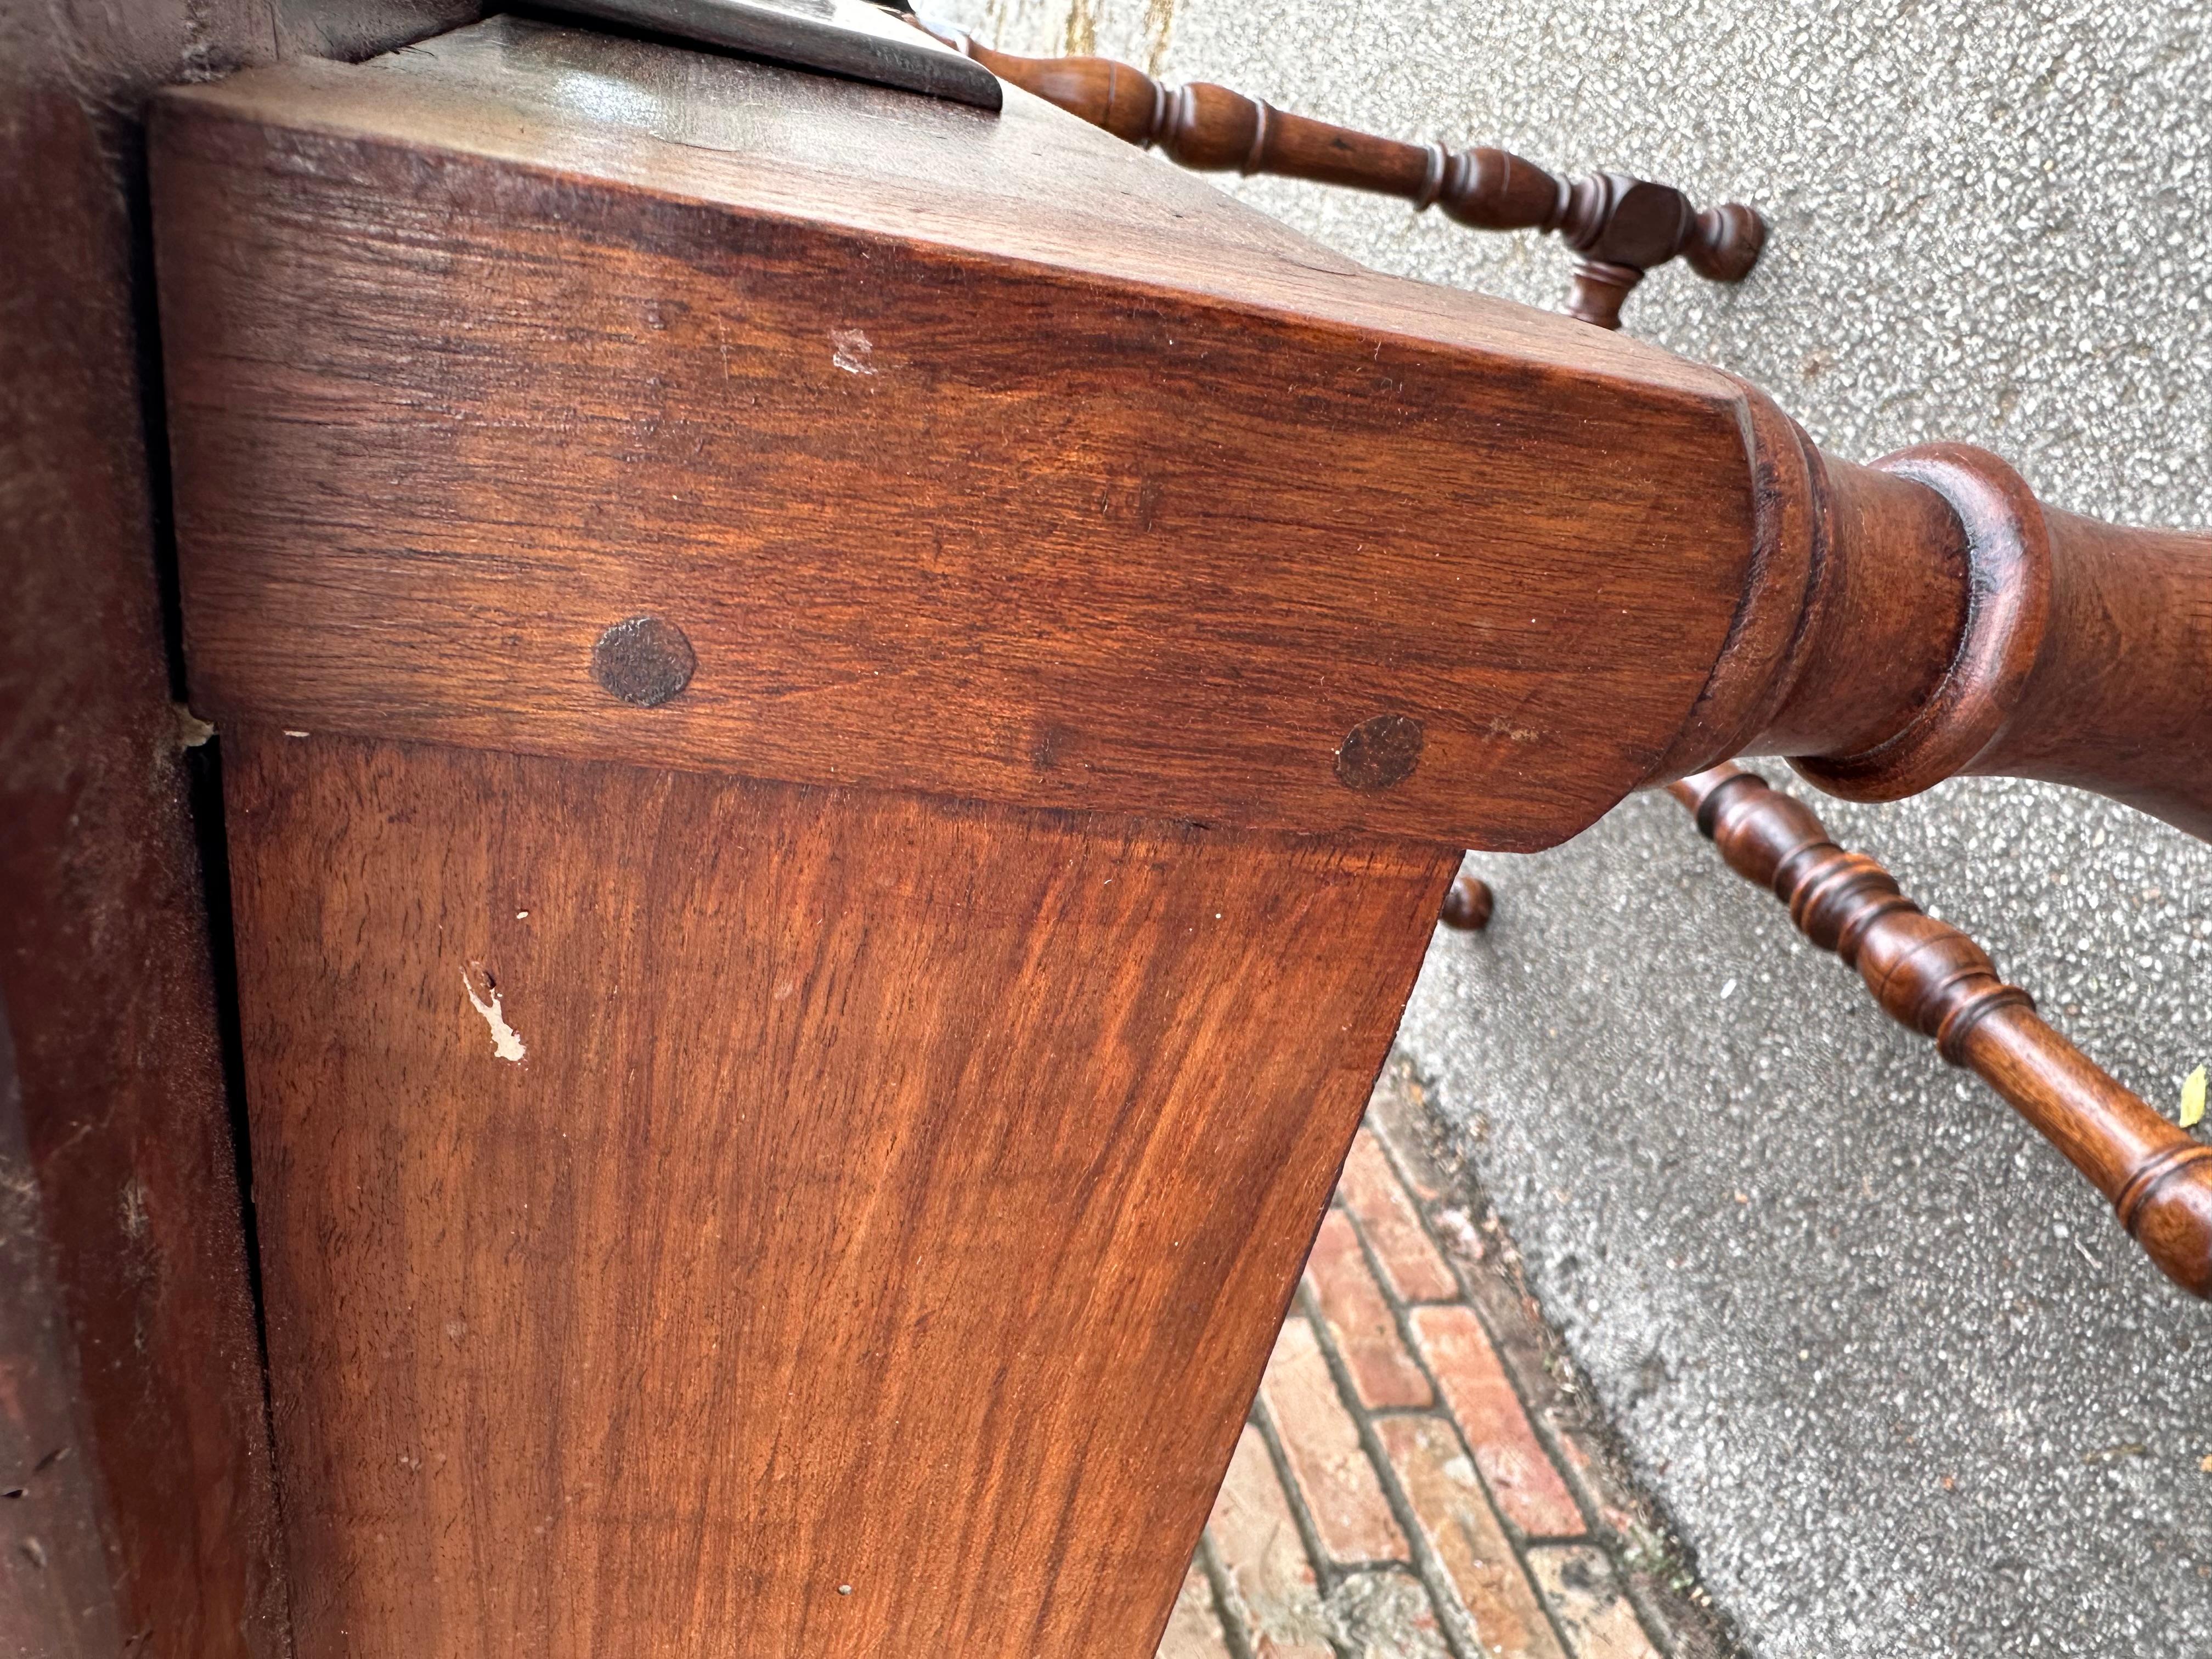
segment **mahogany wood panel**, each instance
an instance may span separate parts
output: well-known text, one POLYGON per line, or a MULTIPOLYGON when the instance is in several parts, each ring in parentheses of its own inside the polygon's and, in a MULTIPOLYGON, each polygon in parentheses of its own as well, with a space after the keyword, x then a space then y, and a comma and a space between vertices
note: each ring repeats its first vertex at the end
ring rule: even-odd
POLYGON ((1480 846, 1534 847, 1578 828, 1650 771, 1719 653, 1753 550, 1753 489, 1737 386, 1654 351, 1516 307, 1359 272, 1115 140, 1017 92, 1000 115, 762 64, 502 18, 363 67, 291 66, 175 95, 155 154, 193 696, 204 714, 342 730, 1316 832, 1366 830, 1480 846), (696 653, 689 689, 651 711, 621 707, 592 679, 592 647, 610 625, 643 614, 675 624, 696 653), (1358 787, 1337 763, 1353 729, 1388 718, 1419 724, 1411 774, 1358 787))
POLYGON ((0 1652, 14 1659, 113 1659, 123 1641, 100 1514, 97 1462, 84 1439, 73 1351, 24 1131, 8 1021, 0 1018, 0 1652))
POLYGON ((346 738, 290 739, 257 727, 227 738, 240 975, 276 1423, 301 1651, 458 1659, 957 1654, 1144 1659, 1151 1654, 1457 862, 1453 852, 1299 840, 346 738), (520 1059, 501 1059, 483 1005, 511 1029, 520 1059))
POLYGON ((1987 954, 1961 930, 1923 914, 1874 859, 1839 848, 1809 808, 1732 764, 1670 786, 1735 871, 1781 898, 1804 935, 1857 970, 1886 1012, 1936 1042, 1944 1059, 1982 1076, 2113 1203, 2123 1224, 2167 1276, 2199 1297, 2212 1295, 2212 1152, 2120 1085, 2042 1019, 2027 992, 2000 981, 1987 954))
MULTIPOLYGON (((473 14, 470 0, 121 0, 120 4, 0 5, 0 994, 15 1044, 25 1144, 35 1178, 83 1431, 46 1488, 82 1480, 100 1487, 122 1628, 135 1659, 226 1659, 285 1650, 263 1399, 218 1041, 207 917, 182 761, 163 591, 171 582, 140 112, 153 88, 300 51, 379 52, 473 14)), ((0 1273, 0 1303, 17 1287, 0 1273)))

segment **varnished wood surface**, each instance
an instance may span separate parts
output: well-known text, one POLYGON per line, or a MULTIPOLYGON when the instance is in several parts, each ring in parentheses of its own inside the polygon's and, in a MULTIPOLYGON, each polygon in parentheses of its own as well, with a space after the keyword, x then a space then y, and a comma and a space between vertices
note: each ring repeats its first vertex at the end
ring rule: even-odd
POLYGON ((1456 864, 1455 853, 1349 847, 629 769, 248 730, 227 738, 240 970, 274 1392, 301 1654, 599 1659, 644 1655, 1149 1656, 1456 864), (481 1012, 494 989, 524 1057, 503 1060, 481 1012))
MULTIPOLYGON (((133 1659, 272 1659, 284 1651, 283 1601, 268 1471, 266 1425, 225 1091, 205 897, 188 795, 163 595, 172 583, 140 112, 155 87, 301 52, 376 52, 462 20, 478 9, 467 0, 125 0, 125 4, 0 5, 0 1002, 15 1043, 25 1146, 51 1255, 62 1348, 80 1392, 81 1437, 33 1488, 97 1487, 118 1609, 96 1649, 112 1655, 118 1627, 133 1659)), ((52 1578, 73 1580, 73 1543, 55 1537, 52 1578)), ((29 1570, 13 1537, 0 1574, 29 1570)), ((9 1647, 5 1651, 59 1654, 58 1641, 9 1647)), ((0 1268, 0 1304, 18 1287, 0 1268)))
POLYGON ((85 1437, 71 1340, 21 1118, 21 1101, 7 1023, 0 1019, 0 1652, 13 1659, 113 1659, 124 1640, 101 1519, 98 1462, 85 1437))
POLYGON ((1765 398, 1752 392, 1746 405, 1760 478, 1759 562, 1716 668, 1652 781, 1667 781, 1733 755, 1783 755, 1823 789, 1858 799, 1899 799, 1960 773, 2031 777, 2098 791, 2200 836, 2212 835, 2212 534, 2112 526, 2049 508, 2000 457, 1968 445, 1923 445, 1861 467, 1822 455, 1765 398))
POLYGON ((2000 981, 1986 952, 1959 929, 1923 913, 1874 859, 1838 848, 1811 810, 1741 768, 1729 766, 1703 773, 1671 787, 1734 870, 1783 900, 1802 933, 1856 969, 1891 1017, 1935 1041, 1944 1059, 1981 1075, 2113 1203, 2124 1225, 2167 1276, 2197 1297, 2212 1296, 2212 1146, 2197 1141, 2118 1083, 2040 1018, 2028 993, 2000 981))
POLYGON ((2125 529, 2045 507, 2039 514, 2049 549, 2049 592, 2041 634, 2027 643, 2027 673, 1994 738, 1962 769, 1978 773, 2031 776, 2101 791, 2201 835, 2212 834, 2212 538, 2201 533, 2125 529))
POLYGON ((2115 526, 2049 508, 2002 459, 1971 446, 1934 443, 1883 459, 1874 470, 1832 467, 1832 592, 1856 591, 1857 602, 1832 607, 1851 623, 1816 631, 1792 676, 1830 703, 1826 740, 1788 745, 1769 734, 1748 746, 1757 752, 1785 752, 1820 787, 1857 799, 1898 799, 1960 773, 2033 777, 2100 791, 2203 836, 2212 835, 2212 534, 2115 526), (1856 695, 1861 715, 1877 707, 1892 712, 1855 742, 1840 738, 1842 699, 1856 695), (1948 635, 1949 644, 1934 682, 1905 654, 1948 635), (1929 624, 1947 611, 1959 619, 1947 630, 1929 624), (1924 688, 1900 700, 1899 688, 1917 678, 1924 688))
MULTIPOLYGON (((1625 791, 1766 743, 1876 789, 1917 787, 2068 714, 2029 695, 2045 664, 2089 660, 2040 621, 2166 543, 2034 537, 1995 458, 1831 464, 1756 391, 1589 330, 1364 273, 1033 101, 1011 94, 1005 117, 677 48, 503 19, 360 69, 301 65, 175 96, 153 142, 192 696, 229 734, 245 1027, 276 1407, 302 1650, 574 1656, 766 1652, 1147 1653, 1462 845, 1534 847, 1580 829, 1625 791)), ((2118 1156, 2116 1200, 2145 1242, 2184 1261, 2193 1169, 2118 1156)), ((2009 1043, 2017 1011, 1995 1006, 1954 1044, 2009 1043)), ((2172 639, 2131 623, 2115 687, 2172 639)), ((2130 766, 2190 752, 2181 714, 2130 766)))
POLYGON ((1959 770, 2011 770, 2107 790, 2196 831, 2212 825, 2202 538, 2109 530, 2050 538, 2041 508, 1994 456, 1960 462, 1949 495, 1911 454, 1866 469, 1826 459, 1757 391, 1656 353, 1492 302, 1363 273, 1018 93, 1000 118, 910 95, 641 42, 501 19, 358 69, 294 66, 178 95, 155 146, 193 696, 220 718, 1313 833, 1361 832, 1528 849, 1582 829, 1625 792, 1746 753, 1785 753, 1830 788, 1894 796, 1959 770), (605 691, 592 655, 608 629, 643 617, 674 629, 694 655, 683 693, 641 708, 605 691), (1385 776, 1354 763, 1387 726, 1412 763, 1385 776))
POLYGON ((1753 491, 1735 387, 1716 375, 1553 319, 1348 270, 1188 179, 1018 93, 1003 116, 737 60, 501 19, 364 68, 284 69, 179 95, 156 141, 155 171, 193 696, 204 714, 334 729, 1306 831, 1363 830, 1527 848, 1578 829, 1651 769, 1719 651, 1752 551, 1753 491), (659 708, 624 708, 591 678, 592 647, 610 625, 646 613, 678 626, 696 653, 689 689, 659 708), (1353 729, 1398 716, 1423 728, 1417 768, 1383 787, 1348 785, 1337 758, 1353 729))

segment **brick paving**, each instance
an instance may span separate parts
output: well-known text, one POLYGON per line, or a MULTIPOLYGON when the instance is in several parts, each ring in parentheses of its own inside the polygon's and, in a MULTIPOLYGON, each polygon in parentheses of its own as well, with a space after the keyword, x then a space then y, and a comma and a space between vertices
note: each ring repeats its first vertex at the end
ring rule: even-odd
POLYGON ((1440 1140, 1417 1079, 1395 1059, 1376 1090, 1160 1647, 1160 1659, 1735 1659, 1741 1650, 1706 1600, 1658 1514, 1630 1478, 1571 1365, 1520 1279, 1516 1255, 1467 1170, 1440 1140))

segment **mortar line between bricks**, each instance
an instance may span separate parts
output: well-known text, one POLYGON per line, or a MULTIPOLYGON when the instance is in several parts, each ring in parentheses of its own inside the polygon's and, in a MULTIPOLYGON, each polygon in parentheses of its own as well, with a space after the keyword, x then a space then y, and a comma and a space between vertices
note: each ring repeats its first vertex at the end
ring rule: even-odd
MULTIPOLYGON (((1593 1540, 1600 1540, 1601 1522, 1572 1479, 1565 1477, 1571 1466, 1557 1432, 1529 1400, 1528 1389, 1508 1358, 1510 1349, 1482 1309, 1467 1273, 1433 1224, 1386 1136, 1373 1133, 1384 1162, 1407 1198, 1425 1237, 1428 1239, 1461 1291, 1457 1302, 1443 1304, 1401 1302, 1387 1282, 1377 1279, 1387 1304, 1391 1304, 1418 1361, 1425 1367, 1425 1358, 1412 1339, 1411 1312, 1417 1306, 1465 1305, 1498 1358, 1500 1370, 1539 1442, 1564 1480, 1593 1540)), ((1357 1237, 1371 1261, 1374 1255, 1355 1214, 1350 1216, 1357 1237)))
MULTIPOLYGON (((1571 1541, 1595 1544, 1613 1558, 1602 1518, 1575 1473, 1559 1431, 1537 1407, 1510 1358, 1510 1350, 1483 1309, 1467 1273, 1433 1224, 1386 1136, 1376 1133, 1374 1137, 1385 1162, 1411 1205, 1418 1223, 1462 1292, 1456 1304, 1401 1303, 1387 1283, 1377 1279, 1387 1305, 1391 1305, 1415 1361, 1427 1370, 1426 1358, 1413 1339, 1411 1315, 1418 1306, 1465 1306, 1498 1358, 1499 1370, 1537 1441, 1557 1471, 1583 1521, 1586 1536, 1571 1541)), ((1373 1254, 1355 1216, 1349 1216, 1364 1253, 1373 1254)))
POLYGON ((1250 1632, 1243 1615, 1242 1598, 1232 1591, 1227 1572, 1214 1546, 1210 1526, 1200 1534, 1197 1553, 1200 1567, 1208 1584, 1209 1595, 1231 1659, 1258 1659, 1250 1632))
POLYGON ((1616 1582, 1635 1613, 1646 1637, 1665 1659, 1674 1659, 1677 1652, 1671 1623, 1665 1618, 1662 1610, 1650 1599, 1636 1573, 1629 1571, 1620 1553, 1608 1550, 1607 1554, 1613 1565, 1616 1582))
MULTIPOLYGON (((1455 1437, 1468 1455, 1480 1490, 1504 1528, 1510 1545, 1514 1545, 1518 1558, 1517 1540, 1522 1536, 1522 1529, 1498 1498, 1481 1467, 1464 1425, 1460 1422, 1412 1325, 1412 1306, 1400 1299, 1380 1273, 1379 1262, 1356 1217, 1347 1211, 1347 1218, 1387 1307, 1391 1312, 1402 1344, 1416 1367, 1429 1382, 1436 1409, 1450 1424, 1455 1437)), ((1535 1419, 1504 1360, 1493 1334, 1468 1295, 1457 1303, 1418 1304, 1426 1306, 1465 1307, 1498 1357, 1500 1370, 1538 1440, 1539 1448, 1557 1468, 1560 1462, 1557 1449, 1535 1430, 1535 1419)), ((1579 1494, 1561 1477, 1589 1532, 1591 1517, 1579 1494)), ((1447 1269, 1459 1277, 1459 1268, 1446 1257, 1447 1269)), ((1525 1574, 1528 1570, 1525 1559, 1521 1562, 1525 1574)), ((1587 1537, 1574 1541, 1593 1541, 1587 1537)))
POLYGON ((1568 1655, 1577 1652, 1557 1610, 1538 1579, 1528 1553, 1533 1547, 1595 1547, 1605 1556, 1646 1638, 1665 1659, 1673 1659, 1674 1644, 1657 1632, 1671 1632, 1637 1583, 1574 1471, 1556 1430, 1533 1405, 1496 1329, 1480 1304, 1466 1272, 1437 1232, 1387 1135, 1365 1128, 1372 1134, 1385 1164, 1407 1199, 1420 1227, 1462 1292, 1458 1304, 1408 1303, 1395 1294, 1356 1214, 1345 1206, 1346 1218, 1409 1355, 1429 1381, 1433 1396, 1468 1458, 1480 1489, 1504 1528, 1508 1544, 1542 1612, 1568 1655), (1491 1346, 1509 1389, 1544 1455, 1549 1459, 1584 1522, 1583 1535, 1530 1534, 1522 1529, 1497 1500, 1465 1426, 1449 1407, 1446 1396, 1412 1327, 1412 1310, 1416 1306, 1464 1306, 1491 1346))
MULTIPOLYGON (((1606 1527, 1583 1478, 1565 1453, 1559 1432, 1530 1402, 1526 1389, 1464 1268, 1437 1231, 1389 1135, 1370 1128, 1385 1164, 1407 1199, 1420 1228, 1461 1289, 1462 1301, 1498 1358, 1499 1369, 1542 1449, 1561 1475, 1565 1489, 1583 1518, 1587 1535, 1578 1539, 1533 1538, 1523 1535, 1493 1500, 1492 1509, 1505 1523, 1508 1541, 1546 1616, 1560 1636, 1565 1652, 1576 1651, 1526 1557, 1528 1547, 1564 1545, 1595 1546, 1605 1555, 1647 1638, 1664 1659, 1674 1659, 1676 1650, 1671 1626, 1626 1565, 1620 1546, 1625 1542, 1606 1527)), ((1445 1399, 1411 1328, 1411 1310, 1377 1272, 1377 1287, 1395 1316, 1413 1361, 1428 1376, 1439 1404, 1445 1399)), ((1456 1437, 1468 1452, 1486 1496, 1490 1492, 1464 1426, 1447 1410, 1456 1437)), ((1345 1206, 1356 1238, 1374 1269, 1373 1251, 1356 1216, 1345 1206)))
MULTIPOLYGON (((1291 1468, 1284 1446, 1264 1398, 1255 1397, 1249 1420, 1260 1433, 1306 1554, 1315 1571, 1316 1592, 1325 1607, 1328 1598, 1348 1575, 1348 1570, 1338 1568, 1324 1549, 1302 1490, 1291 1468)), ((1359 1659, 1347 1652, 1332 1631, 1328 1640, 1341 1659, 1359 1659)), ((1303 1316, 1293 1301, 1293 1316, 1303 1316)))
MULTIPOLYGON (((1553 1634, 1563 1654, 1574 1656, 1580 1651, 1565 1627, 1560 1614, 1535 1573, 1528 1554, 1529 1547, 1559 1541, 1586 1545, 1598 1541, 1590 1536, 1556 1540, 1551 1538, 1533 1538, 1522 1531, 1496 1498, 1466 1428, 1450 1405, 1419 1343, 1413 1340, 1408 1308, 1385 1285, 1381 1288, 1387 1305, 1393 1309, 1408 1348, 1417 1364, 1429 1378, 1442 1419, 1449 1425, 1454 1440, 1466 1455, 1479 1492, 1499 1524, 1513 1559, 1529 1589, 1536 1607, 1553 1634)), ((1533 1418, 1514 1381, 1487 1324, 1474 1308, 1471 1294, 1463 1304, 1474 1316, 1486 1340, 1491 1341, 1501 1370, 1526 1417, 1533 1418)), ((1398 1496, 1394 1469, 1386 1487, 1386 1497, 1395 1500, 1398 1496)), ((1370 1249, 1353 1217, 1354 1230, 1364 1251, 1370 1249)), ((1364 1444, 1371 1433, 1370 1426, 1364 1422, 1359 1424, 1364 1444)), ((1443 1621, 1447 1626, 1448 1640, 1456 1635, 1449 1628, 1455 1621, 1447 1615, 1443 1621)), ((1446 1267, 1458 1279, 1459 1268, 1446 1255, 1446 1267)), ((1540 1441, 1540 1447, 1547 1457, 1557 1458, 1552 1448, 1540 1441)), ((1579 1510, 1583 1508, 1580 1497, 1570 1486, 1569 1492, 1579 1510)), ((1613 1563, 1617 1578, 1620 1577, 1617 1561, 1613 1563)), ((1638 1624, 1646 1623, 1638 1611, 1638 1624)), ((1415 1202, 1416 1214, 1420 1214, 1420 1206, 1415 1202)), ((1426 1227, 1426 1216, 1422 1216, 1423 1226, 1426 1227)), ((1589 1517, 1585 1511, 1584 1517, 1586 1527, 1589 1517)), ((1460 1659, 1468 1659, 1462 1652, 1460 1659)))
MULTIPOLYGON (((1414 1570, 1438 1615, 1439 1626, 1454 1659, 1486 1659, 1474 1639, 1473 1622, 1434 1549, 1362 1402, 1332 1333, 1302 1279, 1297 1297, 1317 1336, 1317 1346, 1334 1385, 1353 1422, 1362 1449, 1376 1468, 1383 1496, 1407 1541, 1414 1570)), ((1443 1401, 1431 1378, 1432 1392, 1441 1411, 1443 1401)))

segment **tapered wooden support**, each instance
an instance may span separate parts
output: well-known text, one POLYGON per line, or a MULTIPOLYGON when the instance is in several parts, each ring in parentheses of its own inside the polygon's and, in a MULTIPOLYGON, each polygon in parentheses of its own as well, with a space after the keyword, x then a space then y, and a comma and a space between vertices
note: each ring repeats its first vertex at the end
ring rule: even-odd
POLYGON ((274 1407, 302 1655, 411 1654, 445 1659, 622 1659, 641 1655, 1151 1654, 1422 953, 1453 860, 1440 849, 1346 847, 424 745, 245 728, 224 738, 274 1407))
POLYGON ((1856 969, 1886 1012, 1936 1042, 1942 1058, 1984 1079, 2113 1203, 2122 1224, 2169 1277, 2197 1297, 2212 1296, 2212 1146, 2197 1141, 2112 1079, 2039 1016, 2029 994, 1999 980, 1987 955, 1964 933, 1920 911, 1880 863, 1838 847, 1810 810, 1744 769, 1724 765, 1670 787, 1735 871, 1784 901, 1801 933, 1856 969))
POLYGON ((1168 88, 1128 64, 1102 58, 1032 58, 996 51, 958 30, 924 25, 1001 77, 1134 144, 1158 149, 1180 164, 1199 170, 1275 174, 1397 196, 1480 229, 1554 232, 1579 255, 1569 313, 1602 328, 1619 328, 1621 302, 1649 270, 1679 256, 1711 281, 1740 283, 1755 265, 1766 238, 1766 223, 1753 209, 1735 204, 1700 210, 1674 187, 1609 173, 1566 181, 1511 153, 1487 147, 1454 152, 1440 143, 1413 144, 1295 115, 1225 88, 1203 82, 1168 88))

